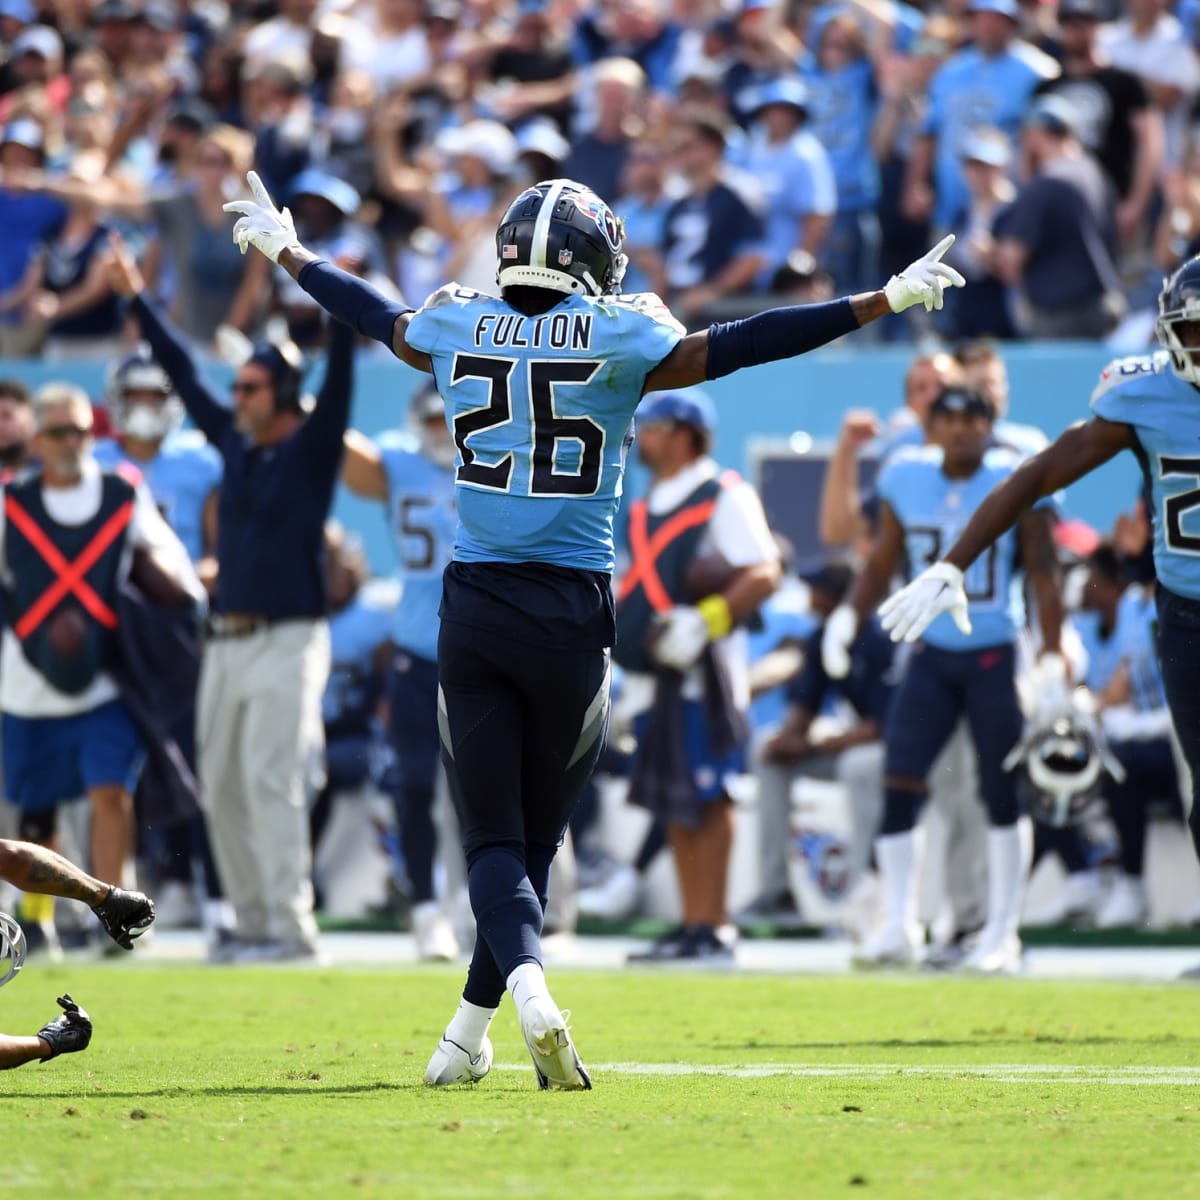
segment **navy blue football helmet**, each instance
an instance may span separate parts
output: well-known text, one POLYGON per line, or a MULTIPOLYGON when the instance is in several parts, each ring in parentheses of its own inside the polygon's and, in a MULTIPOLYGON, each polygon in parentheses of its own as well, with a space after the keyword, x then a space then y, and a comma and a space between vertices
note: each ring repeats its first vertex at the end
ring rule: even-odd
POLYGON ((537 183, 520 194, 507 209, 497 228, 497 281, 501 289, 520 285, 538 287, 565 293, 597 296, 618 292, 628 259, 622 252, 623 226, 606 203, 587 186, 571 180, 557 179, 537 183))
POLYGON ((1168 350, 1175 373, 1192 384, 1200 386, 1200 364, 1196 357, 1200 348, 1185 346, 1179 335, 1180 327, 1187 323, 1200 322, 1200 255, 1186 261, 1165 282, 1159 297, 1159 314, 1156 325, 1160 342, 1168 350))

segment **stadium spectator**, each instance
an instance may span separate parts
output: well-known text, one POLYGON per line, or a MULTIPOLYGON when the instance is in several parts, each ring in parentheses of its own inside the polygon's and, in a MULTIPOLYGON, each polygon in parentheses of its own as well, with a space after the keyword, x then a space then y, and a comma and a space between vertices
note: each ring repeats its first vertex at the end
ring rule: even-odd
POLYGON ((43 99, 47 114, 60 115, 65 111, 71 89, 70 81, 63 70, 64 50, 61 36, 51 25, 40 24, 26 26, 12 42, 9 64, 14 89, 0 97, 0 122, 6 122, 16 115, 18 103, 35 92, 43 99))
POLYGON ((493 52, 482 73, 493 85, 478 96, 490 116, 513 125, 541 117, 552 121, 565 131, 571 121, 573 93, 577 84, 570 48, 563 36, 564 30, 551 20, 549 0, 517 0, 511 28, 494 41, 493 52))
POLYGON ((66 184, 76 186, 75 194, 67 200, 67 218, 61 227, 40 246, 31 264, 30 275, 23 285, 31 289, 25 308, 29 325, 40 325, 44 332, 43 355, 47 361, 72 361, 109 358, 119 350, 124 324, 119 302, 109 283, 107 269, 107 238, 111 227, 102 220, 98 205, 89 193, 100 177, 104 165, 91 154, 80 153, 66 175, 66 184))
POLYGON ((595 64, 587 75, 591 91, 583 103, 595 111, 589 127, 575 136, 563 169, 566 177, 576 179, 590 187, 599 195, 616 195, 631 143, 643 130, 639 109, 646 87, 646 77, 641 67, 629 58, 606 58, 595 64))
POLYGON ((1098 49, 1113 66, 1135 74, 1142 80, 1153 103, 1163 114, 1166 133, 1166 163, 1179 164, 1185 149, 1187 113, 1200 88, 1200 60, 1187 34, 1165 0, 1127 0, 1121 18, 1102 26, 1098 32, 1098 49))
POLYGON ((1058 76, 1060 69, 1052 59, 1017 38, 1018 9, 1016 0, 970 0, 967 7, 971 44, 955 53, 934 73, 929 85, 929 105, 922 130, 907 161, 902 212, 911 221, 931 219, 936 230, 948 229, 967 198, 959 152, 966 134, 977 125, 989 125, 998 128, 1015 142, 1032 92, 1041 81, 1058 76))
POLYGON ((747 107, 752 120, 747 137, 736 145, 729 156, 731 163, 753 178, 762 191, 765 231, 762 247, 762 264, 756 276, 757 287, 766 291, 779 267, 798 249, 821 261, 836 217, 838 193, 831 162, 824 145, 805 124, 810 95, 802 79, 789 77, 763 84, 747 107))
POLYGON ((1036 425, 1012 421, 1008 417, 1010 398, 1009 379, 1006 364, 996 345, 987 339, 974 339, 959 344, 954 350, 954 358, 961 368, 963 381, 968 387, 980 391, 993 406, 997 415, 992 428, 995 442, 1016 450, 1023 456, 1035 454, 1048 444, 1047 434, 1036 425))
POLYGON ((1024 119, 1023 142, 1033 174, 998 221, 993 251, 985 260, 999 278, 1018 291, 1022 302, 1021 323, 1025 330, 1043 339, 1098 339, 1110 333, 1124 312, 1125 302, 1116 265, 1115 200, 1110 183, 1094 158, 1083 149, 1075 132, 1076 110, 1060 96, 1044 96, 1036 101, 1024 119))
POLYGON ((28 274, 39 247, 66 223, 67 210, 60 200, 22 187, 21 178, 41 168, 45 160, 45 134, 41 125, 32 118, 22 117, 5 125, 0 136, 0 227, 5 231, 0 243, 0 358, 18 358, 32 354, 39 348, 44 336, 44 326, 26 319, 25 304, 29 293, 28 274))
POLYGON ((1094 155, 1111 180, 1117 196, 1116 224, 1119 244, 1128 249, 1136 237, 1145 233, 1145 224, 1158 184, 1166 152, 1162 109, 1152 102, 1143 81, 1133 72, 1110 64, 1098 45, 1101 11, 1099 0, 1060 0, 1058 7, 1062 76, 1039 85, 1034 96, 1050 93, 1064 97, 1074 108, 1076 133, 1083 147, 1094 155))
POLYGON ((665 289, 662 258, 663 228, 671 200, 666 190, 667 156, 660 142, 651 137, 641 137, 631 144, 623 169, 620 193, 615 209, 621 216, 625 229, 624 248, 630 261, 622 289, 632 293, 645 292, 662 293, 665 289))
MULTIPOLYGON (((411 91, 416 83, 428 75, 433 65, 426 27, 423 22, 424 6, 421 0, 376 0, 367 10, 364 23, 369 33, 369 47, 361 64, 369 76, 377 94, 382 96, 397 91, 411 91)), ((343 50, 343 67, 353 65, 355 60, 347 58, 343 50)))
POLYGON ((996 241, 994 231, 1016 196, 1016 189, 1010 178, 1012 148, 1006 136, 998 130, 981 127, 971 132, 963 143, 963 168, 969 196, 967 204, 954 223, 953 230, 957 236, 953 261, 967 278, 970 286, 954 297, 950 318, 954 334, 960 338, 992 337, 1006 339, 1018 336, 1011 312, 1012 303, 1007 284, 996 275, 993 267, 996 241))
POLYGON ((211 952, 217 961, 311 960, 317 956, 307 806, 322 747, 321 698, 330 669, 323 563, 324 526, 333 497, 353 387, 353 331, 336 321, 331 332, 325 382, 310 416, 302 406, 300 359, 294 347, 260 343, 237 371, 231 412, 198 376, 194 360, 181 339, 148 302, 143 278, 125 246, 114 242, 114 287, 132 300, 131 309, 157 361, 164 367, 195 424, 224 458, 218 542, 218 579, 201 682, 197 739, 209 829, 222 882, 238 924, 211 952))
MULTIPOLYGON (((832 274, 837 291, 856 290, 867 280, 877 277, 880 233, 876 210, 880 195, 879 166, 871 152, 871 135, 878 103, 874 64, 887 46, 877 36, 873 41, 853 10, 834 13, 820 28, 815 50, 803 73, 808 90, 809 129, 827 150, 836 187, 837 209, 824 253, 819 256, 823 267, 832 274)), ((880 36, 889 32, 879 27, 880 36)))
POLYGON ((727 127, 723 118, 716 114, 693 113, 683 115, 673 148, 675 164, 688 188, 669 208, 665 217, 662 248, 665 281, 670 299, 688 327, 700 328, 719 303, 735 299, 750 291, 767 258, 763 249, 765 232, 759 200, 748 179, 732 176, 724 166, 727 127))

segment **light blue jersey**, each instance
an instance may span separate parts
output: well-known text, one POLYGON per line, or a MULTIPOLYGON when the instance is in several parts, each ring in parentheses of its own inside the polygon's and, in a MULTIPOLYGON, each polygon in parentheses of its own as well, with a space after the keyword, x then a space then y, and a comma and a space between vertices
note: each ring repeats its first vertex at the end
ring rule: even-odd
POLYGON ((969 199, 962 163, 963 144, 972 131, 982 126, 996 126, 1016 142, 1032 93, 1039 83, 1058 72, 1051 59, 1018 40, 1013 42, 1007 50, 989 57, 971 46, 958 52, 939 67, 929 84, 929 102, 923 132, 935 136, 934 180, 936 199, 934 226, 939 229, 950 229, 969 199))
POLYGON ((1093 692, 1099 693, 1110 683, 1119 666, 1124 663, 1129 675, 1131 689, 1130 704, 1137 712, 1161 709, 1166 703, 1154 636, 1157 613, 1152 595, 1135 585, 1126 590, 1118 604, 1116 623, 1107 639, 1101 636, 1098 612, 1080 612, 1072 618, 1088 656, 1088 666, 1084 681, 1093 692))
POLYGON ((1153 498, 1154 559, 1157 578, 1168 590, 1190 599, 1200 599, 1200 391, 1173 373, 1166 351, 1152 355, 1125 357, 1106 366, 1091 399, 1091 409, 1098 418, 1131 426, 1136 436, 1144 471, 1148 474, 1153 498))
MULTIPOLYGON (((968 479, 949 479, 943 472, 941 447, 900 448, 889 460, 879 477, 878 494, 889 505, 904 530, 911 577, 938 560, 959 536, 983 499, 1019 465, 1021 458, 1007 448, 988 449, 979 469, 968 479)), ((965 582, 972 632, 964 636, 945 612, 931 624, 921 639, 930 645, 947 650, 974 649, 1010 643, 1025 620, 1021 589, 1012 586, 1017 550, 1017 533, 1011 527, 966 570, 965 582)))
POLYGON ((567 296, 545 314, 526 318, 503 300, 450 284, 434 293, 411 319, 405 338, 410 346, 429 355, 457 448, 456 496, 459 525, 453 557, 462 562, 547 563, 569 568, 611 572, 614 566, 613 519, 619 503, 632 418, 648 375, 686 333, 656 296, 645 294, 616 297, 567 296))
POLYGON ((95 457, 103 469, 110 470, 122 463, 132 464, 144 477, 156 504, 168 524, 179 538, 194 563, 204 555, 203 512, 208 498, 221 484, 223 466, 220 454, 198 431, 188 429, 173 433, 165 439, 157 456, 148 462, 143 462, 126 455, 114 438, 99 439, 95 445, 95 457))
POLYGON ((382 435, 377 442, 387 479, 389 518, 403 590, 393 619, 392 638, 397 646, 421 658, 436 662, 443 572, 452 555, 457 526, 453 468, 440 466, 419 452, 415 438, 402 432, 382 435))

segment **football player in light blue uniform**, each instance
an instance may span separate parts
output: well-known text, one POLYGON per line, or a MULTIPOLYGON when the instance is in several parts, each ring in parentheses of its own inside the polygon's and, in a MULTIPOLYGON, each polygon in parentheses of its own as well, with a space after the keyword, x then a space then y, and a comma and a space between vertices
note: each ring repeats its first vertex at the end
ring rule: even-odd
MULTIPOLYGON (((883 921, 862 947, 855 961, 864 966, 910 963, 918 956, 924 939, 915 917, 921 841, 916 825, 932 765, 965 715, 974 745, 982 796, 988 812, 988 916, 977 942, 962 964, 967 970, 1013 972, 1020 964, 1020 943, 1016 933, 1032 851, 1032 830, 1020 811, 1016 775, 1004 769, 1004 760, 1021 736, 1023 721, 1016 688, 1016 635, 1024 623, 1022 591, 1010 585, 1018 563, 1027 571, 1037 603, 1043 645, 1050 655, 1059 651, 1062 612, 1049 510, 1031 511, 976 563, 965 579, 970 623, 945 614, 927 627, 897 690, 885 731, 885 806, 876 852, 885 898, 883 921)), ((848 601, 829 618, 822 648, 828 671, 837 678, 861 622, 885 594, 905 556, 911 569, 936 560, 993 486, 1013 473, 1021 459, 1007 448, 989 447, 996 410, 980 392, 950 386, 933 402, 928 419, 930 446, 896 451, 877 481, 882 506, 874 547, 848 601)))
POLYGON ((946 553, 885 605, 885 622, 895 639, 915 639, 940 613, 964 611, 963 573, 1031 504, 1091 472, 1123 450, 1134 451, 1147 474, 1153 499, 1154 561, 1157 578, 1158 646, 1167 703, 1192 779, 1192 804, 1188 820, 1195 847, 1200 851, 1200 493, 1200 259, 1190 258, 1167 280, 1160 295, 1157 333, 1164 350, 1154 354, 1120 359, 1105 368, 1091 398, 1092 418, 1071 427, 990 494, 946 553))
POLYGON ((221 458, 198 431, 179 429, 185 412, 163 369, 155 361, 146 345, 140 345, 112 370, 106 386, 106 401, 115 437, 97 440, 94 454, 102 467, 110 470, 122 462, 131 463, 141 472, 159 509, 195 563, 215 551, 216 495, 222 473, 221 458))
POLYGON ((434 868, 437 846, 433 817, 439 753, 437 648, 443 572, 450 561, 457 529, 454 474, 456 452, 446 424, 444 403, 435 387, 418 390, 409 409, 412 432, 390 431, 373 442, 354 431, 347 432, 343 481, 363 498, 381 500, 387 505, 402 590, 394 615, 391 637, 397 651, 387 681, 390 741, 396 756, 394 800, 412 907, 413 930, 421 960, 453 960, 459 953, 453 928, 434 891, 434 868))
MULTIPOLYGON (((94 455, 104 469, 112 469, 122 463, 132 464, 144 478, 156 504, 194 563, 212 562, 216 544, 217 494, 224 468, 220 456, 199 431, 181 428, 185 411, 165 371, 142 342, 111 370, 106 385, 106 403, 115 437, 97 440, 94 455)), ((150 845, 159 840, 160 876, 158 881, 159 925, 165 929, 194 923, 195 903, 194 864, 202 864, 207 904, 203 919, 212 926, 223 921, 220 885, 202 816, 148 834, 150 845)), ((189 712, 173 733, 190 766, 195 767, 195 715, 189 712)))
POLYGON ((398 589, 394 580, 373 580, 360 543, 348 537, 338 521, 327 521, 325 533, 327 595, 329 604, 330 672, 322 698, 322 712, 325 736, 325 782, 309 815, 314 854, 338 793, 358 791, 370 778, 382 748, 382 734, 375 717, 382 694, 398 589))
MULTIPOLYGON (((618 296, 625 265, 621 225, 606 203, 586 186, 564 179, 539 182, 513 199, 497 227, 497 298, 448 284, 414 313, 301 247, 288 214, 279 212, 252 173, 253 201, 235 201, 234 239, 278 261, 326 310, 436 380, 458 452, 455 476, 459 529, 454 558, 444 574, 438 654, 442 748, 467 858, 470 896, 479 934, 461 1004, 425 1071, 430 1085, 478 1081, 491 1067, 488 1026, 506 989, 511 991, 540 1087, 590 1088, 561 1012, 550 996, 541 965, 540 937, 551 862, 571 811, 602 748, 608 706, 609 652, 615 637, 612 530, 634 411, 644 392, 677 390, 759 363, 796 356, 882 316, 917 304, 941 308, 944 287, 962 285, 962 277, 940 261, 951 241, 945 240, 879 290, 827 304, 774 309, 688 335, 656 296, 618 296)), ((701 650, 743 616, 735 596, 714 598, 706 614, 689 605, 670 610, 664 644, 701 650)))

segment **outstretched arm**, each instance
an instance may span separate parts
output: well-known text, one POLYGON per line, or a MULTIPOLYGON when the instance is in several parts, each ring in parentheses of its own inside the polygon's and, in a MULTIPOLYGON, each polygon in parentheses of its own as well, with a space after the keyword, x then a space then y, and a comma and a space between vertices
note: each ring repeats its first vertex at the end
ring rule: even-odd
POLYGON ((916 641, 937 615, 949 611, 965 633, 970 629, 962 572, 988 547, 1029 510, 1037 500, 1067 486, 1137 442, 1131 426, 1094 417, 1069 428, 1047 448, 1023 463, 984 499, 953 546, 944 557, 887 600, 880 610, 882 623, 894 641, 916 641))
POLYGON ((33 843, 4 839, 0 839, 0 877, 25 892, 46 894, 81 901, 93 907, 101 903, 112 889, 111 885, 88 875, 64 857, 45 847, 33 843))
POLYGON ((979 555, 1008 529, 1037 501, 1069 485, 1112 458, 1118 453, 1135 445, 1135 436, 1130 425, 1094 418, 1070 427, 1050 446, 1024 462, 983 500, 959 538, 945 555, 943 560, 964 571, 979 555))
POLYGON ((955 239, 950 234, 923 256, 889 281, 883 289, 826 303, 769 309, 742 320, 710 326, 707 330, 688 335, 648 374, 644 390, 648 392, 686 386, 722 377, 743 368, 801 355, 892 312, 900 312, 920 302, 928 309, 942 308, 944 287, 964 286, 964 277, 941 260, 955 239))
POLYGON ((362 279, 319 258, 299 242, 289 210, 276 208, 265 186, 256 172, 250 171, 246 180, 254 199, 233 201, 224 205, 224 210, 240 216, 233 229, 234 240, 243 254, 252 245, 268 258, 282 266, 323 309, 358 333, 381 342, 400 358, 418 369, 428 372, 432 369, 428 356, 409 348, 405 338, 411 307, 385 296, 362 279))
POLYGON ((192 419, 210 442, 219 450, 233 421, 231 410, 220 403, 212 391, 199 376, 194 360, 184 341, 145 299, 145 280, 132 255, 117 233, 110 234, 109 278, 114 291, 132 301, 131 310, 156 359, 169 376, 192 419))

